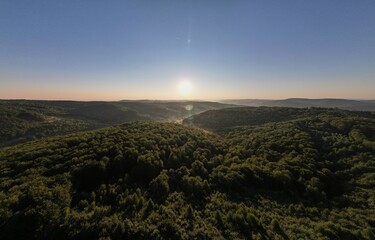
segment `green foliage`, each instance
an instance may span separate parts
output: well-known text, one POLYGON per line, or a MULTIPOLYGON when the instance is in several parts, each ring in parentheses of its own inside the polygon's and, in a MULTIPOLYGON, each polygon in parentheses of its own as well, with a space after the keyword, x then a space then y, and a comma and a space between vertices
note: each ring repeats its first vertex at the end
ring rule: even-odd
MULTIPOLYGON (((243 126, 252 126, 261 125, 267 123, 286 121, 308 117, 314 117, 318 116, 327 117, 335 117, 330 124, 342 131, 347 130, 351 127, 350 122, 347 122, 341 118, 351 116, 375 119, 375 114, 372 112, 354 112, 335 109, 313 108, 306 109, 298 108, 267 107, 241 107, 239 108, 231 108, 216 110, 205 111, 205 112, 192 116, 184 120, 184 124, 192 125, 206 129, 222 133, 224 131, 228 128, 243 126)), ((361 127, 367 127, 365 125, 361 127)))
MULTIPOLYGON (((195 128, 169 123, 135 122, 98 130, 39 140, 0 149, 0 239, 373 239, 375 218, 375 155, 371 145, 374 141, 375 121, 372 114, 367 113, 317 109, 297 111, 286 109, 293 119, 283 118, 273 122, 266 119, 266 114, 283 115, 282 109, 262 109, 256 124, 220 122, 224 115, 215 122, 215 126, 228 126, 217 135, 195 128)), ((241 107, 231 111, 223 110, 226 114, 241 116, 241 107)), ((249 113, 245 110, 241 119, 246 119, 249 113)))

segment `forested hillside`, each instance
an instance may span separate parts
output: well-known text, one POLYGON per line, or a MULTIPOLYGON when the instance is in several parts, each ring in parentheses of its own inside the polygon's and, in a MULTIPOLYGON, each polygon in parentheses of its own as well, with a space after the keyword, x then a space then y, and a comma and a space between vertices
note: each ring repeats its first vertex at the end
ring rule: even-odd
MULTIPOLYGON (((171 123, 137 122, 104 129, 35 141, 0 149, 0 239, 195 239, 374 239, 375 225, 375 121, 372 114, 364 113, 327 111, 309 116, 302 112, 285 109, 292 117, 291 121, 278 109, 269 109, 269 113, 275 112, 276 120, 268 121, 261 113, 256 119, 237 127, 225 123, 226 129, 217 135, 199 129, 171 123)), ((215 121, 216 125, 224 118, 219 118, 215 121)))
POLYGON ((375 119, 375 112, 346 111, 337 109, 313 108, 293 108, 271 107, 239 107, 237 108, 231 108, 207 111, 190 117, 184 120, 184 124, 192 125, 209 130, 220 132, 224 131, 228 128, 239 126, 253 126, 273 122, 277 122, 303 118, 316 117, 333 117, 337 118, 356 117, 363 117, 371 119, 375 119))
POLYGON ((61 135, 86 130, 94 129, 137 120, 145 120, 172 121, 184 118, 207 110, 223 108, 232 106, 213 102, 173 101, 131 101, 109 102, 86 102, 64 101, 38 101, 16 100, 0 100, 0 147, 12 145, 18 143, 49 136, 61 135))

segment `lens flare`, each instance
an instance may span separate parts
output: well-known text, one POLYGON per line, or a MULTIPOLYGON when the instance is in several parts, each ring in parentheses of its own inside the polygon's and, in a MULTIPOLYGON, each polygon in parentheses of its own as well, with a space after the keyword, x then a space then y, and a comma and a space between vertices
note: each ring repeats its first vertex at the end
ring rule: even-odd
POLYGON ((193 109, 193 105, 189 105, 191 104, 185 106, 185 110, 190 111, 194 110, 193 109))

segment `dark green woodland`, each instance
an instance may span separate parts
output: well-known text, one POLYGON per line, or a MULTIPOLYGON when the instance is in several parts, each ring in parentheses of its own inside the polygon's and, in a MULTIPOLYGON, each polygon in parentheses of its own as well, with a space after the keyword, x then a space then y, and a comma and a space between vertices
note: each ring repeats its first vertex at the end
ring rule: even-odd
MULTIPOLYGON (((113 122, 111 127, 30 141, 0 148, 0 239, 199 239, 375 239, 375 114, 371 112, 359 112, 319 108, 303 109, 287 108, 247 107, 211 110, 186 118, 182 124, 145 121, 137 121, 129 123, 113 122)), ((67 113, 66 107, 62 110, 47 104, 42 114, 37 108, 23 112, 13 107, 6 110, 7 115, 37 123, 47 115, 56 117, 67 113)), ((66 133, 94 128, 86 118, 72 118, 64 127, 66 133)), ((8 121, 9 127, 2 127, 3 132, 12 129, 24 130, 23 120, 8 121)), ((100 116, 100 120, 88 113, 95 125, 106 121, 100 116)), ((125 120, 133 121, 131 113, 125 120)), ((59 131, 59 127, 53 127, 51 131, 59 131)), ((69 112, 71 117, 74 109, 69 112)))

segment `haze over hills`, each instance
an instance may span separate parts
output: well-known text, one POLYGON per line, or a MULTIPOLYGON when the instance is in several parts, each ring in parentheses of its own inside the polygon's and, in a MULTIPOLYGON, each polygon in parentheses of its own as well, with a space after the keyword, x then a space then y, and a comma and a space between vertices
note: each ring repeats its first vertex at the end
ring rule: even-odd
POLYGON ((235 104, 227 104, 215 102, 198 100, 193 101, 179 100, 122 100, 119 105, 123 106, 127 108, 136 111, 140 115, 148 118, 154 120, 171 120, 182 119, 187 117, 191 115, 197 114, 208 110, 235 107, 235 104))
POLYGON ((297 99, 275 100, 258 100, 244 99, 242 100, 226 100, 221 102, 199 101, 163 100, 126 100, 111 102, 96 101, 92 102, 74 101, 52 101, 30 100, 0 100, 0 146, 10 145, 41 137, 58 135, 99 128, 132 121, 141 120, 172 121, 179 121, 183 119, 206 111, 226 108, 250 106, 275 106, 301 108, 320 107, 326 107, 366 111, 375 111, 375 103, 371 100, 366 101, 337 99, 297 99))
POLYGON ((291 98, 287 99, 278 100, 256 99, 242 99, 220 100, 219 102, 230 104, 244 105, 257 107, 258 106, 283 107, 307 108, 310 107, 333 108, 338 108, 347 110, 368 111, 375 111, 375 100, 361 100, 341 99, 327 98, 319 99, 297 98, 291 98))
POLYGON ((26 141, 32 139, 48 136, 52 136, 99 128, 132 121, 139 120, 174 121, 208 110, 222 108, 233 107, 234 105, 202 101, 129 101, 107 102, 90 102, 68 101, 49 101, 27 100, 0 100, 0 147, 26 141))

